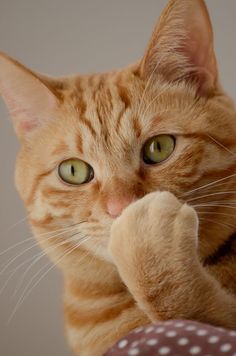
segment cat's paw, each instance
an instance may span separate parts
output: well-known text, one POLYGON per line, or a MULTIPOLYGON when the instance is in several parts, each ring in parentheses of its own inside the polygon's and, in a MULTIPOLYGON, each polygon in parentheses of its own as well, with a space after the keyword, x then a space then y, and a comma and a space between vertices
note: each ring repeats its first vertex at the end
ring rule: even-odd
POLYGON ((112 226, 110 243, 109 247, 112 255, 118 257, 120 251, 128 253, 129 248, 131 253, 138 248, 145 250, 154 249, 157 254, 155 257, 160 258, 159 253, 163 254, 170 253, 174 249, 181 253, 181 248, 183 253, 190 249, 196 250, 198 239, 198 220, 197 215, 194 209, 188 205, 180 202, 174 195, 169 192, 164 191, 151 193, 127 207, 118 219, 115 220, 112 226))
POLYGON ((197 215, 194 209, 188 205, 181 202, 172 194, 168 192, 155 192, 148 195, 126 208, 119 218, 115 220, 111 229, 109 248, 112 257, 123 280, 135 298, 145 304, 149 304, 148 301, 158 299, 160 308, 166 308, 166 303, 170 295, 172 300, 179 298, 179 302, 183 303, 178 296, 182 293, 183 289, 188 290, 191 284, 199 263, 197 255, 198 223, 197 215))

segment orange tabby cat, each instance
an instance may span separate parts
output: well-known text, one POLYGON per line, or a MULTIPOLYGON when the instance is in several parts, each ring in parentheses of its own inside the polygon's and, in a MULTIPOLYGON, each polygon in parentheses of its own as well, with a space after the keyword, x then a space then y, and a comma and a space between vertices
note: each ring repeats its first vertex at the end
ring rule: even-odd
POLYGON ((10 111, 16 132, 22 144, 16 166, 16 185, 28 211, 30 223, 39 243, 63 272, 65 283, 65 320, 69 344, 78 356, 100 356, 118 339, 136 327, 155 321, 176 318, 194 319, 230 328, 236 328, 235 217, 236 137, 236 113, 232 101, 223 91, 219 83, 213 44, 212 30, 207 10, 203 0, 170 0, 155 30, 143 59, 138 63, 122 70, 101 74, 54 79, 35 74, 4 54, 0 55, 0 91, 10 111))

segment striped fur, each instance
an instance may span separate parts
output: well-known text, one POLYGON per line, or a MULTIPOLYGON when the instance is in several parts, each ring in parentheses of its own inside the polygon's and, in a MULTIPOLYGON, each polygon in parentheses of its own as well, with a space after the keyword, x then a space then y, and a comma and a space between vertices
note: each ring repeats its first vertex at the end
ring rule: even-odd
MULTIPOLYGON (((47 114, 32 96, 32 107, 13 108, 15 78, 10 89, 0 85, 0 90, 10 109, 22 146, 17 159, 16 176, 16 185, 29 213, 31 226, 40 244, 63 273, 65 282, 65 324, 69 343, 76 355, 89 356, 99 356, 120 337, 136 327, 157 320, 182 317, 195 319, 236 329, 236 313, 235 240, 231 245, 229 253, 214 259, 214 263, 208 263, 212 256, 218 256, 223 246, 234 232, 235 210, 229 208, 235 206, 236 170, 236 114, 233 103, 220 87, 215 67, 214 52, 210 61, 202 64, 215 80, 206 80, 206 73, 199 75, 182 60, 183 52, 171 54, 166 47, 180 31, 179 19, 192 15, 193 5, 208 22, 208 15, 203 0, 171 0, 154 33, 146 54, 141 62, 124 69, 107 73, 69 77, 55 80, 40 76, 35 80, 36 75, 4 55, 0 55, 0 80, 5 74, 7 65, 16 78, 25 78, 25 84, 36 88, 27 92, 27 101, 37 90, 48 109, 47 114), (155 166, 147 166, 140 159, 140 153, 146 141, 151 137, 163 133, 177 136, 175 152, 166 162, 155 166), (62 183, 57 174, 58 163, 69 158, 79 158, 89 163, 95 171, 95 179, 90 183, 75 187, 62 183), (107 212, 108 201, 124 201, 139 200, 124 211, 120 218, 115 220, 107 212), (159 242, 159 235, 180 240, 186 231, 192 231, 178 253, 172 255, 163 241, 159 242), (169 219, 164 229, 156 214, 153 222, 149 220, 148 211, 155 212, 163 196, 148 194, 160 191, 168 192, 158 214, 169 219), (197 233, 196 211, 199 218, 199 249, 189 243, 197 233), (190 206, 198 205, 195 210, 188 206, 188 222, 182 227, 182 215, 188 201, 190 206), (170 67, 164 69, 162 61, 153 65, 160 49, 170 67), (179 233, 168 230, 175 216, 179 233), (50 239, 42 233, 62 231, 60 235, 50 239), (27 120, 33 111, 34 119, 32 126, 27 120), (166 282, 164 291, 155 287, 166 282), (220 184, 199 188, 219 180, 220 184), (182 291, 190 297, 183 300, 182 291), (38 124, 38 117, 46 119, 38 124), (166 256, 163 262, 159 256, 166 256), (67 231, 59 230, 68 227, 67 231), (170 254, 172 258, 168 265, 170 254)), ((211 25, 207 22, 209 34, 211 25)), ((183 41, 184 36, 175 39, 183 41)))

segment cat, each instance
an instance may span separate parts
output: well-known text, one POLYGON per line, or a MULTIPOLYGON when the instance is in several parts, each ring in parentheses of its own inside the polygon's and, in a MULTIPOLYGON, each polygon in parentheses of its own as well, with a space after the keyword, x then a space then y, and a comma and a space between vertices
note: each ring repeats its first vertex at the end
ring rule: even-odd
POLYGON ((56 79, 37 74, 2 53, 0 57, 0 92, 10 112, 21 146, 16 165, 16 186, 28 212, 30 224, 39 243, 63 274, 65 286, 64 308, 66 331, 69 344, 75 354, 85 356, 100 356, 117 340, 136 327, 159 321, 179 318, 192 319, 236 330, 236 243, 235 222, 236 130, 236 113, 233 102, 220 86, 213 44, 213 33, 207 9, 203 0, 170 0, 164 10, 142 59, 138 62, 124 69, 101 74, 75 76, 56 79))

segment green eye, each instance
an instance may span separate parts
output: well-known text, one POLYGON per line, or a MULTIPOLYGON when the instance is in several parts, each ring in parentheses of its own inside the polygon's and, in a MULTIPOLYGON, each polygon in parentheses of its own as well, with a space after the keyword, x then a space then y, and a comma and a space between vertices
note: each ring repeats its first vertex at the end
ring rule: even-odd
POLYGON ((59 175, 62 180, 67 183, 74 185, 78 185, 89 182, 89 181, 93 179, 94 175, 94 172, 92 167, 88 164, 81 160, 77 159, 69 159, 64 161, 59 165, 58 170, 59 175))
POLYGON ((145 163, 149 164, 153 164, 160 163, 167 159, 171 154, 174 150, 175 146, 175 139, 173 136, 169 135, 164 135, 164 134, 152 138, 148 140, 144 146, 143 151, 143 159, 145 163))

